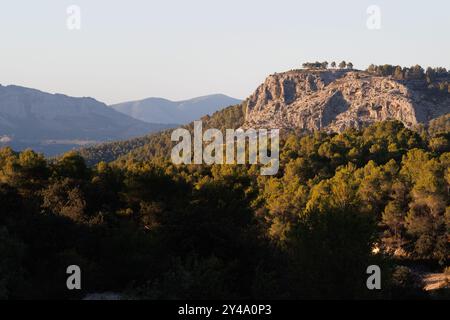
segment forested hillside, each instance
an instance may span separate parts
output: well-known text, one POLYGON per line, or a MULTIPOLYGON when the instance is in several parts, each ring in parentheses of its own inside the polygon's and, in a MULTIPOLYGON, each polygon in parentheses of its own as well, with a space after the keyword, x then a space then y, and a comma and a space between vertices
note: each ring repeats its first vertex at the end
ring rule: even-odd
MULTIPOLYGON (((153 134, 143 137, 123 141, 107 143, 81 149, 78 152, 86 161, 88 165, 94 165, 102 161, 109 162, 116 160, 125 161, 128 159, 139 160, 148 160, 157 157, 168 158, 173 144, 170 138, 172 130, 168 130, 153 134)), ((239 105, 231 106, 216 112, 211 116, 204 116, 202 119, 204 129, 212 128, 216 128, 223 131, 227 128, 232 129, 239 128, 244 122, 244 115, 246 104, 244 103, 239 105)), ((183 128, 193 129, 193 122, 183 128)))
MULTIPOLYGON (((425 70, 418 65, 409 68, 390 65, 371 65, 365 71, 353 70, 352 65, 342 62, 341 67, 328 69, 328 62, 305 63, 305 68, 271 75, 255 91, 249 98, 239 105, 229 107, 202 118, 204 128, 233 129, 240 127, 247 128, 282 129, 283 134, 291 132, 306 133, 321 130, 329 132, 340 132, 350 128, 362 129, 371 124, 382 121, 395 120, 399 121, 409 128, 427 127, 429 123, 440 117, 445 117, 450 111, 450 73, 444 68, 429 68, 425 70)), ((79 150, 90 166, 102 161, 112 161, 147 160, 157 157, 168 157, 172 146, 170 139, 171 129, 162 132, 131 140, 101 144, 79 150)), ((183 127, 190 128, 194 127, 192 123, 183 127)))
MULTIPOLYGON (((149 159, 148 154, 166 148, 167 141, 151 150, 147 144, 120 161, 88 167, 79 155, 70 153, 50 163, 32 151, 17 153, 8 148, 1 149, 0 156, 0 298, 78 298, 89 292, 116 292, 130 298, 190 298, 194 299, 287 298, 398 298, 426 296, 412 266, 424 262, 438 272, 448 266, 450 214, 450 140, 447 116, 418 131, 413 131, 394 121, 381 122, 362 130, 349 129, 339 134, 316 133, 302 136, 293 133, 282 138, 279 175, 271 177, 260 176, 258 166, 176 166, 161 158, 149 159), (66 266, 78 264, 83 270, 83 291, 75 293, 66 290, 66 266), (366 267, 372 264, 380 265, 383 272, 383 290, 374 292, 366 289, 366 267)), ((233 106, 226 117, 210 117, 209 125, 221 128, 239 125, 243 110, 233 106)))

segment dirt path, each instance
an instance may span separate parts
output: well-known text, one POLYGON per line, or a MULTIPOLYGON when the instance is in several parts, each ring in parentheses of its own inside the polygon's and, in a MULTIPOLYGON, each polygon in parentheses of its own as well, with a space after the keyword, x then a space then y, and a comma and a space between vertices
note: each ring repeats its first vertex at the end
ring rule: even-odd
POLYGON ((425 274, 423 277, 423 281, 425 285, 424 290, 429 291, 440 289, 445 287, 449 285, 450 281, 450 276, 446 275, 443 273, 428 273, 430 274, 425 274))

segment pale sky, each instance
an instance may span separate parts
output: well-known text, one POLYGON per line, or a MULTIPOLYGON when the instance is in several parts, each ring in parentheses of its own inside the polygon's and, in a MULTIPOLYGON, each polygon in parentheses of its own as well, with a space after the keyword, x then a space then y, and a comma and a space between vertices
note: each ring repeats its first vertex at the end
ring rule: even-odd
POLYGON ((269 74, 300 67, 302 62, 320 60, 352 61, 356 68, 366 68, 370 63, 450 67, 450 0, 341 0, 275 0, 122 0, 0 0, 0 85, 14 84, 76 96, 90 96, 109 104, 155 96, 177 100, 215 93, 222 93, 238 98, 247 98, 269 74), (66 8, 76 4, 81 10, 81 30, 68 30, 66 8), (367 27, 367 7, 377 5, 381 11, 380 30, 372 30, 367 27))

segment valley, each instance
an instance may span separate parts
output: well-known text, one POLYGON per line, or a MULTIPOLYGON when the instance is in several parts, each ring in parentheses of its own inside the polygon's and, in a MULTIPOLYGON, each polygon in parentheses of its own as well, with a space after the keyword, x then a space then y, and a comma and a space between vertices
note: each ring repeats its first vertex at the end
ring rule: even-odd
MULTIPOLYGON (((254 128, 260 130, 280 128, 279 145, 277 168, 273 175, 261 175, 262 163, 173 163, 171 153, 180 141, 173 139, 174 128, 158 128, 159 132, 145 132, 137 137, 87 146, 49 159, 32 150, 18 152, 8 147, 0 148, 0 238, 1 266, 0 298, 20 299, 53 298, 77 299, 101 297, 131 299, 303 299, 448 299, 450 131, 449 96, 446 85, 447 74, 427 80, 424 73, 410 80, 412 68, 405 68, 402 81, 384 71, 399 68, 375 67, 372 71, 342 70, 298 70, 272 75, 245 101, 222 109, 180 127, 186 154, 199 157, 189 147, 201 145, 204 131, 224 136, 231 130, 254 128), (84 276, 82 290, 68 291, 64 286, 67 265, 79 266, 84 276), (367 285, 367 266, 376 266, 380 273, 379 286, 372 291, 367 285)), ((14 102, 14 110, 1 103, 0 112, 8 111, 9 118, 3 117, 2 134, 10 136, 15 123, 26 123, 19 135, 26 143, 34 134, 50 145, 91 143, 103 131, 102 139, 137 133, 138 129, 149 130, 151 125, 119 113, 93 99, 52 96, 19 88, 3 88, 3 101, 14 102), (53 136, 65 125, 67 129, 58 139, 53 136), (17 90, 26 92, 25 96, 17 95, 17 90), (28 103, 30 94, 36 99, 28 103), (102 118, 101 126, 93 126, 102 118)))

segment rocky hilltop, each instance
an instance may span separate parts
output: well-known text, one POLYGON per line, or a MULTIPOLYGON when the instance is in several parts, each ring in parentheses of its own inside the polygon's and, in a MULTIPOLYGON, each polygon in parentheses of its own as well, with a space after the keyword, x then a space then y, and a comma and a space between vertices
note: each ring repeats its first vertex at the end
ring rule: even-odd
POLYGON ((265 128, 298 129, 310 131, 321 129, 333 132, 339 132, 350 127, 359 128, 372 123, 392 119, 399 120, 409 127, 419 123, 424 123, 450 112, 450 94, 446 92, 437 92, 429 89, 425 80, 396 80, 391 76, 376 76, 364 71, 348 70, 295 70, 287 72, 274 74, 268 77, 265 81, 247 101, 247 107, 244 128, 265 128))

